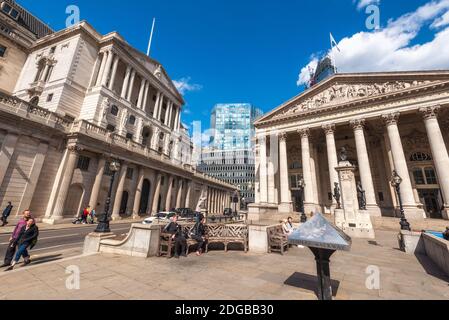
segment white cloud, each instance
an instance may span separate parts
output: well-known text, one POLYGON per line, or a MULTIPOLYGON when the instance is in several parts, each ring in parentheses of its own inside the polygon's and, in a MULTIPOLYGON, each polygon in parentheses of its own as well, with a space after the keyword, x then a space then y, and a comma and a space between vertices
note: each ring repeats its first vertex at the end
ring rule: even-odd
POLYGON ((380 0, 354 0, 354 2, 357 2, 357 9, 361 10, 362 9, 372 4, 379 4, 380 2, 380 0))
POLYGON ((198 84, 195 84, 191 83, 191 78, 189 77, 185 77, 178 80, 174 80, 173 82, 178 91, 183 95, 188 92, 191 91, 198 91, 202 89, 202 86, 198 84))
MULTIPOLYGON (((341 52, 334 48, 331 53, 335 60, 339 72, 364 72, 444 69, 449 68, 449 28, 448 24, 449 0, 430 1, 415 11, 404 15, 396 19, 391 19, 385 28, 370 32, 362 31, 340 41, 338 45, 341 52), (434 31, 434 38, 428 42, 411 45, 412 41, 416 38, 422 28, 428 24, 434 31), (436 27, 447 26, 436 31, 436 27)), ((308 65, 301 70, 297 85, 307 84, 310 78, 307 66, 316 67, 316 58, 312 58, 308 65)))

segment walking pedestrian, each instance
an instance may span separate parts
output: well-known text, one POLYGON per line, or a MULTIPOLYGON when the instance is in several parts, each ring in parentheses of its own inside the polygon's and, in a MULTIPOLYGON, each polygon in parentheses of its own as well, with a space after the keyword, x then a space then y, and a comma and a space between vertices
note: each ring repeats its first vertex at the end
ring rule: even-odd
POLYGON ((22 217, 17 224, 9 240, 9 242, 5 256, 4 260, 4 264, 0 267, 3 267, 10 266, 17 248, 17 241, 19 237, 19 235, 23 227, 26 226, 28 220, 32 217, 30 212, 31 211, 27 210, 23 212, 22 217))
POLYGON ((8 204, 6 208, 3 211, 1 219, 2 221, 2 227, 7 225, 8 224, 7 220, 10 215, 12 211, 13 207, 11 202, 8 202, 8 204))
POLYGON ((27 265, 31 263, 30 256, 28 252, 28 248, 33 249, 37 242, 39 234, 39 231, 34 219, 30 218, 25 226, 23 226, 16 241, 16 245, 18 245, 18 250, 16 254, 15 259, 12 261, 11 266, 8 270, 12 270, 19 261, 22 256, 24 259, 24 264, 27 265))

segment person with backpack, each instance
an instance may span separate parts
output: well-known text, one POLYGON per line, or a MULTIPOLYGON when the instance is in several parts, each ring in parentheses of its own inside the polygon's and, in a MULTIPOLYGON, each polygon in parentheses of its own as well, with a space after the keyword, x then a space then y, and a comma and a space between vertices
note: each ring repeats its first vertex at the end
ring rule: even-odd
POLYGON ((37 243, 38 238, 39 234, 39 231, 34 219, 30 218, 25 226, 23 226, 16 241, 16 245, 18 246, 18 250, 9 270, 12 270, 19 261, 22 256, 24 259, 24 264, 27 265, 31 263, 30 256, 28 252, 28 248, 33 249, 37 243))
POLYGON ((31 213, 29 210, 25 210, 22 215, 22 217, 17 224, 9 240, 8 246, 6 252, 4 260, 4 264, 0 267, 8 267, 10 266, 16 252, 17 246, 17 241, 21 231, 24 226, 26 226, 27 222, 32 216, 31 217, 31 213))
POLYGON ((198 248, 196 254, 197 256, 201 256, 203 252, 203 248, 206 241, 206 235, 205 222, 205 218, 202 214, 198 216, 198 220, 192 230, 191 238, 198 242, 197 243, 198 248))

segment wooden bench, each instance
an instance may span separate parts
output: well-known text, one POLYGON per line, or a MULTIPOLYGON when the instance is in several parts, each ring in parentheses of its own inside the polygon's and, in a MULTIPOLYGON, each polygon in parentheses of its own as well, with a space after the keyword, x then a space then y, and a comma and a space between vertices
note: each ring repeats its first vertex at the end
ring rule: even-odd
POLYGON ((272 253, 273 251, 278 252, 280 252, 282 256, 286 250, 287 251, 289 247, 288 242, 288 237, 289 236, 284 233, 282 225, 278 225, 267 228, 268 246, 268 253, 272 253))
MULTIPOLYGON (((234 224, 230 225, 219 225, 211 224, 209 225, 205 225, 206 233, 206 252, 208 252, 209 244, 214 243, 220 243, 224 244, 225 252, 229 251, 227 246, 231 243, 240 243, 243 245, 245 253, 248 251, 248 227, 245 225, 238 225, 234 224)), ((163 231, 166 225, 161 225, 161 234, 159 246, 159 257, 164 255, 168 258, 172 258, 172 250, 174 246, 174 242, 171 234, 165 233, 163 231)), ((181 224, 183 233, 188 235, 195 224, 181 224)), ((186 253, 187 255, 191 246, 197 245, 197 241, 188 237, 187 242, 186 253)))

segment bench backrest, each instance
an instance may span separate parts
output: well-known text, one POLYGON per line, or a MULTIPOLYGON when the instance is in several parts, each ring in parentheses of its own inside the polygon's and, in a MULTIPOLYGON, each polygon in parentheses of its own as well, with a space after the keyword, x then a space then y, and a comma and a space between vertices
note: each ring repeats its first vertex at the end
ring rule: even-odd
MULTIPOLYGON (((247 238, 248 236, 249 230, 247 225, 237 224, 209 224, 205 226, 207 236, 211 238, 247 238)), ((188 233, 192 230, 195 225, 193 224, 181 224, 184 233, 188 233)), ((162 225, 161 228, 162 232, 165 227, 165 225, 162 225)))
POLYGON ((283 226, 281 225, 275 225, 277 226, 272 226, 268 228, 267 229, 268 237, 269 239, 275 235, 284 234, 283 226))

